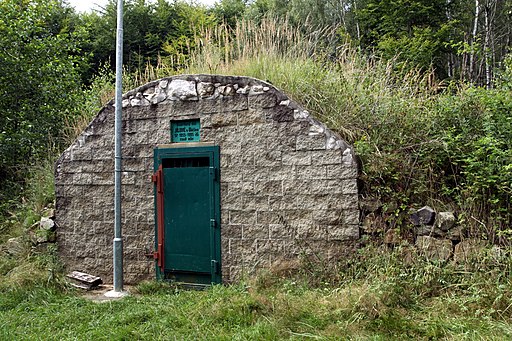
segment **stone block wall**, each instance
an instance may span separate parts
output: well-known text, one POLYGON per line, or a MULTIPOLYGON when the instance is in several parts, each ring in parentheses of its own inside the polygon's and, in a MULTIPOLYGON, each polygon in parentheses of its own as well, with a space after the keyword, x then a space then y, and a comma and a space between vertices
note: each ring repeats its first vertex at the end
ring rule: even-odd
MULTIPOLYGON (((123 98, 123 195, 122 199, 125 281, 129 283, 154 277, 154 262, 145 255, 154 249, 154 202, 151 175, 153 171, 153 150, 156 146, 170 143, 170 120, 200 118, 201 142, 219 145, 221 166, 221 233, 222 275, 225 282, 237 281, 243 273, 250 274, 262 268, 270 268, 284 262, 297 260, 300 255, 314 255, 315 259, 330 261, 349 255, 353 251, 359 236, 358 192, 356 183, 357 169, 352 149, 336 135, 272 85, 252 78, 204 75, 186 75, 155 81, 125 94, 123 98)), ((101 276, 107 283, 112 277, 112 244, 114 225, 113 205, 114 153, 114 108, 112 102, 103 108, 77 140, 64 152, 56 164, 56 212, 57 238, 62 259, 69 270, 78 270, 101 276)))

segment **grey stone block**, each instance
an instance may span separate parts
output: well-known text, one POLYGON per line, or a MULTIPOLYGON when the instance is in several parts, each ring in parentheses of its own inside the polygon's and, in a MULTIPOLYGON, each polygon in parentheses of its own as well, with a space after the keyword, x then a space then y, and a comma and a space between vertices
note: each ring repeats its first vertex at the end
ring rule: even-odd
POLYGON ((415 225, 432 225, 434 222, 436 213, 435 212, 432 208, 428 206, 424 206, 415 212, 411 214, 410 218, 412 223, 415 225))
POLYGON ((311 155, 307 152, 294 152, 290 153, 284 154, 283 153, 282 160, 283 165, 311 165, 311 155))
POLYGON ((276 150, 259 149, 254 151, 254 157, 255 165, 261 167, 276 167, 281 165, 282 161, 282 151, 276 150))
MULTIPOLYGON (((297 226, 296 227, 296 238, 304 240, 327 240, 328 234, 327 226, 323 225, 315 224, 302 224, 297 226)), ((329 236, 335 236, 335 232, 331 227, 331 231, 329 231, 329 236)))
POLYGON ((242 239, 243 227, 245 225, 237 224, 224 224, 222 228, 223 228, 222 233, 222 238, 226 240, 226 241, 232 238, 238 239, 242 239))
POLYGON ((272 211, 287 210, 291 210, 299 208, 296 202, 296 195, 292 195, 272 196, 273 195, 269 196, 269 209, 272 211))
POLYGON ((326 140, 324 135, 317 135, 313 136, 305 135, 299 135, 296 139, 296 150, 299 151, 308 150, 306 151, 321 150, 325 150, 326 148, 326 140))
POLYGON ((256 211, 231 210, 229 213, 229 220, 231 224, 246 224, 251 225, 256 223, 256 211))
POLYGON ((270 235, 270 239, 285 239, 289 240, 295 238, 296 236, 296 228, 291 226, 279 224, 270 224, 269 227, 270 235))
POLYGON ((277 98, 275 94, 271 92, 262 92, 264 93, 250 94, 248 97, 248 102, 249 108, 269 108, 273 107, 277 105, 277 98))
POLYGON ((257 214, 257 223, 261 225, 272 225, 281 224, 283 223, 283 219, 282 214, 279 213, 274 211, 258 211, 257 214))
POLYGON ((296 177, 299 179, 326 179, 326 167, 324 166, 316 166, 312 165, 310 166, 297 166, 296 169, 296 177))
POLYGON ((268 195, 244 195, 242 201, 242 207, 247 210, 261 211, 270 209, 269 208, 269 199, 268 195))
POLYGON ((446 261, 452 256, 453 250, 452 242, 450 240, 442 239, 438 239, 428 236, 418 236, 415 244, 420 254, 421 254, 432 260, 437 260, 446 261))
POLYGON ((237 113, 224 113, 220 114, 215 114, 211 116, 211 124, 214 128, 226 126, 236 126, 238 123, 238 117, 237 113))
POLYGON ((440 212, 436 215, 435 222, 435 226, 443 231, 447 231, 454 227, 455 223, 456 220, 454 215, 453 212, 440 212))
POLYGON ((278 195, 282 195, 283 193, 283 181, 279 180, 270 180, 268 181, 255 181, 254 184, 254 192, 259 195, 266 194, 278 195))
POLYGON ((357 240, 359 237, 359 229, 357 225, 352 226, 348 225, 342 226, 344 225, 337 225, 333 226, 327 226, 328 241, 338 241, 357 240))
POLYGON ((359 215, 360 217, 359 210, 353 209, 347 209, 342 211, 343 215, 343 224, 351 226, 358 225, 359 225, 360 222, 359 215))
POLYGON ((243 111, 238 111, 238 123, 241 125, 250 125, 261 124, 266 122, 266 118, 264 113, 260 111, 252 109, 251 110, 243 111))
POLYGON ((240 111, 249 109, 247 98, 246 96, 236 94, 236 95, 225 97, 220 97, 217 104, 218 112, 223 112, 223 113, 235 111, 240 111))
POLYGON ((313 211, 313 219, 316 223, 324 225, 338 225, 342 223, 343 219, 343 215, 341 210, 317 210, 313 211))
POLYGON ((326 168, 327 174, 327 178, 330 179, 356 179, 357 177, 357 169, 353 167, 340 166, 336 165, 327 165, 326 168))
POLYGON ((267 225, 256 225, 250 224, 248 225, 242 225, 242 239, 252 239, 250 240, 259 239, 268 239, 269 237, 269 226, 267 225))
POLYGON ((294 179, 296 180, 284 180, 283 183, 283 189, 282 193, 286 195, 301 194, 310 193, 313 186, 313 182, 310 180, 298 179, 294 179))

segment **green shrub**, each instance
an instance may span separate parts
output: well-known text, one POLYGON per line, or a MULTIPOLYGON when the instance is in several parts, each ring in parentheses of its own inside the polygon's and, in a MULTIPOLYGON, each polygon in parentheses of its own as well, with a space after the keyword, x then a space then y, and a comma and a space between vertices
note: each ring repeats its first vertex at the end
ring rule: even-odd
POLYGON ((439 101, 440 125, 444 128, 437 133, 443 142, 445 153, 445 162, 451 167, 445 170, 444 190, 455 200, 474 234, 485 237, 496 243, 508 243, 512 221, 511 199, 512 189, 512 116, 512 101, 509 90, 502 88, 489 90, 481 88, 469 88, 460 90, 458 94, 441 96, 439 101))
POLYGON ((386 62, 377 58, 369 58, 349 45, 338 45, 334 54, 328 48, 336 38, 335 30, 323 29, 326 45, 317 39, 319 30, 307 34, 307 28, 295 29, 286 22, 266 18, 259 25, 242 20, 232 32, 227 28, 208 31, 201 37, 210 44, 196 44, 203 47, 193 52, 186 72, 211 72, 246 75, 268 80, 303 105, 354 146, 362 164, 361 181, 361 195, 379 198, 398 218, 393 224, 400 226, 401 219, 410 207, 429 205, 440 210, 454 210, 472 233, 499 243, 507 243, 511 224, 511 121, 510 68, 505 68, 496 89, 490 90, 435 82, 433 71, 415 69, 397 57, 386 62))

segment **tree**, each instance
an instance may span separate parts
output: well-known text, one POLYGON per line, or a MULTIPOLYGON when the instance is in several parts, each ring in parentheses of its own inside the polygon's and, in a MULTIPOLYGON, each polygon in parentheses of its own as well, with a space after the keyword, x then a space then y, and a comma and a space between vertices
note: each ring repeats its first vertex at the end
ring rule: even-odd
MULTIPOLYGON (((208 14, 204 7, 178 1, 170 3, 165 0, 158 0, 154 3, 143 0, 126 0, 124 10, 124 47, 123 58, 124 64, 128 71, 132 72, 144 68, 149 61, 153 66, 157 64, 160 57, 176 53, 188 55, 188 51, 184 51, 183 46, 188 44, 201 27, 214 24, 213 16, 208 14)), ((84 40, 83 50, 91 54, 90 68, 88 73, 89 77, 104 64, 109 64, 113 66, 115 58, 115 32, 117 13, 115 0, 110 0, 101 13, 83 14, 81 24, 87 32, 87 36, 84 40)))
POLYGON ((247 8, 247 0, 221 0, 220 2, 216 3, 213 9, 213 13, 220 23, 226 23, 230 27, 235 28, 237 20, 243 18, 247 8))
POLYGON ((400 0, 396 1, 386 0, 382 1, 370 0, 361 9, 357 14, 361 28, 361 45, 367 49, 375 49, 387 58, 397 57, 401 60, 411 63, 416 66, 426 69, 433 65, 441 77, 446 77, 444 61, 447 43, 450 41, 455 21, 447 17, 453 4, 444 0, 400 0))
POLYGON ((81 84, 77 69, 85 61, 81 58, 76 35, 70 31, 69 23, 73 12, 59 1, 36 0, 32 1, 4 0, 0 4, 0 185, 2 189, 0 196, 6 194, 6 188, 23 179, 27 166, 46 154, 50 143, 60 144, 63 136, 62 129, 64 120, 73 114, 81 84))

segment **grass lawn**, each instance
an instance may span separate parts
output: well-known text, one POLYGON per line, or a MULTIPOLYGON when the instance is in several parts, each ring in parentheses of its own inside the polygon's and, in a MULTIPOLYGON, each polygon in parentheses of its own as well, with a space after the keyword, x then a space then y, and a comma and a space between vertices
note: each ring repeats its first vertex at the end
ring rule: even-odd
POLYGON ((455 340, 503 340, 512 339, 512 326, 510 318, 494 317, 487 311, 471 310, 470 296, 451 297, 446 295, 406 304, 392 303, 384 292, 378 291, 386 288, 354 283, 338 288, 329 287, 312 289, 291 280, 281 280, 270 285, 215 286, 205 291, 187 291, 156 283, 146 283, 138 286, 135 294, 121 300, 97 303, 85 298, 75 291, 66 293, 46 288, 21 289, 2 293, 0 300, 0 340, 196 340, 274 340, 278 339, 377 340, 421 339, 428 340, 442 339, 455 340))

